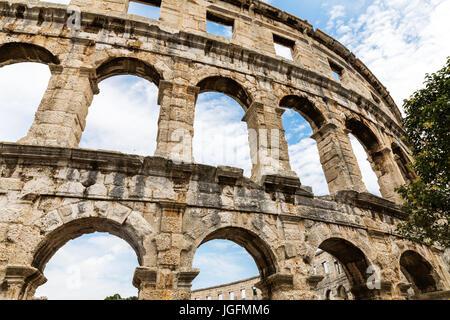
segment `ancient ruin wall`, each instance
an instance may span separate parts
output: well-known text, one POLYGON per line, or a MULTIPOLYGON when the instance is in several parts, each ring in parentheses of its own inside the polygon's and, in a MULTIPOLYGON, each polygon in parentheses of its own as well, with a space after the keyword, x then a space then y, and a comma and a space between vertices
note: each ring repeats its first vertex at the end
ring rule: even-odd
POLYGON ((94 231, 109 232, 125 239, 136 251, 140 266, 136 271, 134 281, 141 299, 189 299, 191 282, 199 271, 192 268, 192 260, 198 245, 213 239, 229 239, 245 247, 254 258, 260 271, 261 280, 258 284, 264 298, 281 299, 317 298, 313 289, 320 280, 312 271, 312 258, 319 247, 333 254, 342 262, 350 281, 352 293, 358 298, 401 298, 411 285, 422 295, 449 290, 448 268, 439 248, 427 248, 409 243, 395 234, 395 223, 404 218, 395 189, 414 175, 406 169, 410 153, 400 139, 403 133, 399 111, 389 94, 367 67, 341 44, 307 22, 259 1, 167 0, 147 2, 161 7, 159 21, 127 14, 128 0, 73 0, 70 6, 33 1, 0 1, 0 66, 27 61, 46 63, 51 71, 51 78, 28 134, 17 142, 0 143, 0 273, 2 298, 31 299, 36 288, 45 281, 44 268, 51 256, 70 239, 94 231), (86 125, 86 117, 94 95, 99 93, 98 82, 120 74, 132 74, 146 79, 158 85, 160 110, 155 157, 142 157, 111 152, 78 149, 78 144, 86 125), (253 163, 251 180, 243 177, 242 169, 197 165, 191 155, 195 106, 198 94, 207 91, 221 92, 234 98, 244 108, 253 163), (329 197, 315 197, 291 169, 281 117, 286 107, 293 109, 305 117, 312 127, 330 192, 329 197), (353 133, 364 146, 378 179, 383 198, 367 194, 347 133, 353 133), (206 33, 207 18, 233 25, 233 39, 227 39, 206 33), (377 265, 381 270, 377 288, 369 292, 365 284, 369 265, 377 265), (275 55, 274 41, 291 47, 294 62, 275 55), (333 80, 332 69, 340 75, 340 81, 333 80))

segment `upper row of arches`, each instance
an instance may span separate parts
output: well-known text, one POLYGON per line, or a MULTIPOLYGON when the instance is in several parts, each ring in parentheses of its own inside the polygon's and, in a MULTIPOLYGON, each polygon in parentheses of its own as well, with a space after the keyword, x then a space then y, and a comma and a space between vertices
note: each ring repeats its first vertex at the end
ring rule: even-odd
MULTIPOLYGON (((159 71, 151 64, 133 57, 114 57, 98 62, 93 79, 96 84, 111 77, 121 75, 134 75, 152 82, 158 87, 164 79, 163 72, 159 71)), ((61 64, 59 58, 46 49, 37 45, 25 43, 8 43, 0 46, 0 66, 21 62, 38 62, 52 66, 61 64)), ((217 92, 222 93, 232 98, 239 103, 245 112, 250 108, 254 101, 254 97, 249 92, 248 84, 242 84, 231 78, 218 75, 208 75, 193 86, 199 87, 199 93, 210 92, 217 92)), ((313 101, 307 97, 296 94, 287 94, 279 101, 279 107, 294 110, 306 119, 315 133, 328 122, 325 111, 313 101)), ((382 141, 366 121, 356 118, 346 119, 345 126, 362 144, 369 157, 375 156, 382 146, 382 141)), ((400 169, 407 182, 414 176, 407 167, 408 157, 398 143, 391 147, 397 156, 400 169)))

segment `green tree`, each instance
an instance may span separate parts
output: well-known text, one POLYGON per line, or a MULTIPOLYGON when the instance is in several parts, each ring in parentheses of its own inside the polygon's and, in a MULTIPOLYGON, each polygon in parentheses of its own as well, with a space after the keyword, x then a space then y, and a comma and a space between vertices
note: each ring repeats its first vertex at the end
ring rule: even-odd
POLYGON ((449 199, 450 191, 449 186, 450 166, 449 140, 450 122, 450 56, 445 66, 434 74, 426 74, 425 88, 416 91, 409 100, 405 100, 403 105, 406 115, 404 122, 406 133, 405 140, 411 147, 414 160, 411 167, 418 176, 410 185, 404 185, 397 189, 404 201, 404 208, 408 215, 408 220, 399 224, 398 229, 400 234, 413 241, 427 245, 438 244, 448 248, 450 244, 449 221, 449 199))
POLYGON ((126 298, 122 298, 119 293, 118 295, 117 293, 111 296, 106 297, 104 300, 137 300, 139 299, 135 296, 133 296, 126 298))

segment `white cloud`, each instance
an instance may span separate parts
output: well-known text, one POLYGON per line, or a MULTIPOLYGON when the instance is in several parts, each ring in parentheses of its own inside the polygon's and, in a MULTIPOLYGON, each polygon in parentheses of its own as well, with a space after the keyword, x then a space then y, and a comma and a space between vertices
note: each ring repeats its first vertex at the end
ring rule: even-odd
POLYGON ((274 44, 275 47, 275 51, 277 55, 287 59, 289 60, 293 60, 291 48, 287 47, 277 43, 274 44))
POLYGON ((321 164, 316 142, 310 138, 302 138, 299 142, 289 146, 289 156, 292 169, 297 173, 300 178, 302 185, 311 186, 315 195, 324 195, 329 194, 328 186, 325 178, 321 164))
POLYGON ((159 107, 157 104, 157 99, 158 91, 155 85, 145 80, 131 76, 121 76, 110 78, 100 83, 100 94, 95 96, 92 104, 89 109, 89 113, 86 120, 86 128, 79 146, 85 148, 110 150, 146 156, 152 156, 156 148, 157 125, 159 114, 159 107))
POLYGON ((244 169, 244 174, 248 177, 251 172, 251 164, 247 125, 241 120, 244 115, 244 111, 238 103, 224 95, 215 93, 200 94, 196 107, 194 127, 193 155, 196 162, 215 166, 222 165, 232 166, 244 169))
POLYGON ((36 63, 17 63, 19 64, 8 65, 0 68, 0 141, 15 142, 26 135, 34 119, 34 115, 45 92, 50 78, 50 71, 47 65, 36 63))
POLYGON ((342 19, 338 19, 345 17, 346 13, 345 14, 345 9, 346 9, 344 5, 335 5, 333 6, 332 6, 329 12, 329 15, 330 17, 327 25, 327 29, 331 29, 335 24, 339 25, 342 24, 342 19))
POLYGON ((358 165, 361 171, 362 179, 366 187, 369 192, 376 195, 381 196, 379 188, 378 179, 369 162, 367 158, 367 154, 365 150, 361 144, 354 136, 350 134, 349 136, 353 151, 357 160, 358 165))
POLYGON ((450 55, 450 43, 449 38, 450 22, 448 18, 450 11, 450 0, 376 0, 369 6, 365 12, 358 17, 347 22, 345 26, 338 28, 336 32, 339 41, 350 48, 371 70, 388 89, 400 108, 404 99, 408 98, 414 91, 422 87, 425 73, 432 73, 441 68, 446 63, 446 57, 450 55))

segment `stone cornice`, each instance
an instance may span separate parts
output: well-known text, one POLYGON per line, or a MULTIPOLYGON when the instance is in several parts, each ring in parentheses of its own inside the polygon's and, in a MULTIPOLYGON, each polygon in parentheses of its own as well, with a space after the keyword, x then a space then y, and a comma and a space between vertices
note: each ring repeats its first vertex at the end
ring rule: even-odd
MULTIPOLYGON (((58 37, 67 38, 83 41, 97 41, 97 33, 104 28, 120 33, 140 35, 174 44, 204 50, 206 55, 212 53, 234 59, 239 59, 256 67, 260 67, 284 74, 288 74, 294 78, 308 82, 333 92, 371 112, 379 122, 379 125, 383 124, 398 137, 403 136, 404 132, 403 128, 393 120, 371 101, 352 90, 344 88, 338 83, 313 71, 307 70, 292 62, 259 53, 232 43, 222 42, 213 37, 203 35, 188 33, 182 31, 174 33, 162 30, 166 28, 155 21, 151 23, 151 19, 143 19, 143 21, 130 20, 128 15, 107 15, 90 12, 83 12, 81 24, 83 30, 77 33, 83 34, 85 38, 75 35, 58 35, 58 37), (87 38, 89 33, 96 33, 95 38, 87 38)), ((43 7, 35 6, 28 9, 26 15, 22 17, 15 15, 15 8, 22 4, 12 4, 0 0, 0 15, 17 19, 38 20, 39 17, 58 23, 64 23, 64 18, 67 14, 64 6, 57 5, 50 7, 43 7), (38 16, 37 12, 43 13, 38 16)), ((397 109, 394 103, 390 109, 397 109)), ((326 98, 340 104, 330 97, 326 98)), ((158 54, 167 55, 166 53, 158 52, 158 54)), ((386 95, 381 94, 386 100, 386 95)), ((11 30, 4 30, 11 33, 11 30)), ((374 87, 383 86, 380 84, 374 87)), ((52 34, 47 36, 56 36, 52 34)))
MULTIPOLYGON (((0 143, 0 164, 6 163, 11 164, 15 163, 25 166, 69 167, 88 170, 98 170, 114 172, 121 172, 138 175, 140 174, 167 177, 173 176, 174 172, 189 171, 191 180, 197 179, 198 172, 212 171, 210 183, 215 183, 218 168, 199 164, 175 164, 171 161, 160 157, 147 157, 123 154, 119 152, 97 151, 93 150, 23 145, 12 143, 0 143)), ((349 191, 340 191, 332 199, 334 200, 366 209, 371 209, 384 214, 404 219, 404 214, 399 206, 387 200, 369 194, 365 194, 349 191)), ((365 229, 366 227, 347 222, 337 222, 312 215, 305 214, 295 215, 277 214, 283 220, 298 221, 306 219, 356 227, 365 229)), ((264 192, 264 187, 256 184, 242 175, 242 171, 237 169, 233 177, 242 181, 242 186, 264 192)), ((55 193, 53 194, 40 194, 39 196, 80 198, 81 196, 55 193)), ((135 198, 121 199, 124 201, 159 202, 159 199, 135 198)), ((89 200, 117 200, 110 197, 90 197, 83 194, 82 199, 89 200)), ((295 195, 303 199, 310 199, 315 202, 312 193, 303 195, 295 195)), ((260 209, 250 208, 247 212, 272 214, 260 209)), ((227 211, 247 211, 241 208, 234 210, 227 208, 210 207, 216 209, 221 209, 227 211)), ((173 206, 173 202, 162 204, 164 205, 173 206)), ((186 204, 187 208, 192 207, 192 204, 186 204)))

